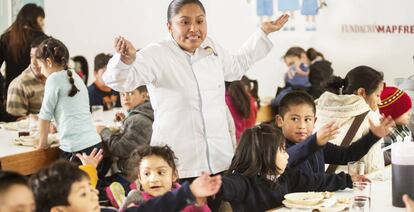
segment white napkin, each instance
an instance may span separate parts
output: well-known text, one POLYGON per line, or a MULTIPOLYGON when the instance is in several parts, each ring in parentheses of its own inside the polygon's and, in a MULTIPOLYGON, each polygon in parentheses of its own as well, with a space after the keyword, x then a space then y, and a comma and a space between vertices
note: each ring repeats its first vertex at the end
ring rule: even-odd
MULTIPOLYGON (((34 135, 24 136, 19 137, 14 139, 14 144, 18 145, 27 146, 37 147, 39 140, 39 135, 37 134, 34 135)), ((47 143, 47 147, 54 147, 59 146, 58 138, 58 134, 49 134, 48 136, 47 143)))
POLYGON ((16 131, 20 129, 28 129, 29 123, 28 119, 22 119, 24 120, 16 121, 17 122, 2 123, 0 124, 0 128, 4 128, 3 129, 16 131))

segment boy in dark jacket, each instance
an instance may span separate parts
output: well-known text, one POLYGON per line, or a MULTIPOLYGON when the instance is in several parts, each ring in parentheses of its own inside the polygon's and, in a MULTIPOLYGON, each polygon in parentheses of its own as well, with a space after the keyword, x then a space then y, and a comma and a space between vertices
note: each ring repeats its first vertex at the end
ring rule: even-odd
POLYGON ((113 170, 114 172, 118 172, 122 174, 122 176, 127 177, 127 173, 129 173, 127 161, 131 153, 138 148, 149 144, 151 139, 152 130, 152 126, 154 118, 154 112, 148 98, 148 92, 145 85, 139 87, 133 91, 129 92, 121 92, 121 103, 124 109, 128 113, 125 115, 121 113, 116 115, 116 119, 123 122, 122 129, 118 132, 114 132, 110 129, 97 127, 103 141, 108 149, 110 154, 116 162, 117 168, 119 170, 113 170))
MULTIPOLYGON (((395 124, 390 118, 384 118, 378 126, 374 125, 370 122, 370 132, 349 146, 345 147, 338 146, 318 137, 320 132, 313 134, 312 133, 316 119, 315 114, 315 104, 312 97, 307 93, 299 91, 292 91, 281 100, 279 108, 279 113, 276 117, 277 124, 281 128, 286 139, 286 145, 287 151, 290 155, 288 167, 296 167, 305 172, 312 173, 325 173, 325 164, 345 165, 350 161, 356 161, 362 158, 369 150, 380 138, 385 136, 390 132, 389 128, 395 124)), ((320 130, 329 130, 329 128, 337 128, 333 122, 326 127, 320 130)))

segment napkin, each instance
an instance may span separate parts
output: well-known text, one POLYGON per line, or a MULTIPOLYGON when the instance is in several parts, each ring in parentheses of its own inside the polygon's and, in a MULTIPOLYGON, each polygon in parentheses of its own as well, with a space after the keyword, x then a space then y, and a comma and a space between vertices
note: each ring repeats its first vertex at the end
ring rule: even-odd
MULTIPOLYGON (((18 145, 27 146, 37 147, 37 146, 39 142, 39 136, 38 134, 34 134, 36 135, 23 136, 14 139, 14 144, 18 145)), ((49 134, 48 137, 47 142, 47 146, 48 148, 52 147, 56 147, 59 146, 58 138, 58 134, 49 134)))
POLYGON ((17 122, 2 123, 0 124, 0 128, 4 128, 3 129, 16 131, 20 129, 28 129, 29 123, 28 119, 23 119, 25 120, 15 121, 17 122))

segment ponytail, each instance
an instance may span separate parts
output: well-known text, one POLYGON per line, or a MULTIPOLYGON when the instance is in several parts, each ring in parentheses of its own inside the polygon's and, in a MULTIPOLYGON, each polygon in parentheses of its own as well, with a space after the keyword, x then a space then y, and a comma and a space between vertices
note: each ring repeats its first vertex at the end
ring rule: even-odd
POLYGON ((309 48, 306 52, 306 54, 309 60, 312 61, 316 59, 317 57, 321 57, 324 60, 325 59, 322 53, 321 53, 317 51, 313 48, 309 48))
POLYGON ((333 93, 338 94, 356 94, 356 92, 359 88, 363 88, 368 96, 375 92, 379 85, 380 86, 384 79, 383 77, 383 73, 376 70, 370 67, 366 66, 359 66, 349 71, 344 79, 338 76, 334 76, 330 77, 323 87, 327 90, 333 93))
POLYGON ((339 95, 343 94, 343 91, 346 86, 346 80, 341 78, 342 77, 336 76, 331 76, 328 80, 323 83, 322 87, 326 90, 332 93, 339 95))
POLYGON ((72 97, 77 94, 78 91, 79 93, 79 90, 74 83, 74 78, 72 77, 72 73, 71 71, 67 69, 66 71, 69 78, 69 81, 72 87, 71 88, 68 95, 71 97, 72 97))

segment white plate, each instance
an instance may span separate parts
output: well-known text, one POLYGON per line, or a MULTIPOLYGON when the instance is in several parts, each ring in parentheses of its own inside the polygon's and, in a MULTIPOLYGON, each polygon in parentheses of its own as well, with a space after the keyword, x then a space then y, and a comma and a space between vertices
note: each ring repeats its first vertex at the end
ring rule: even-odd
POLYGON ((293 209, 293 208, 302 209, 316 209, 322 212, 336 212, 345 210, 348 206, 349 205, 337 203, 332 207, 326 208, 320 207, 320 204, 311 206, 312 205, 305 205, 297 204, 293 203, 288 200, 283 200, 282 203, 287 207, 293 209))
POLYGON ((333 206, 328 208, 318 207, 317 209, 322 212, 336 212, 345 210, 348 206, 349 205, 337 203, 333 206))
POLYGON ((286 200, 286 199, 281 202, 287 207, 293 209, 293 208, 304 209, 317 209, 317 206, 313 205, 315 206, 308 205, 304 205, 293 203, 288 200, 286 200))
POLYGON ((285 199, 292 203, 302 205, 308 205, 312 206, 316 205, 321 202, 324 198, 324 197, 321 192, 296 192, 298 193, 294 193, 286 194, 284 197, 285 199))

